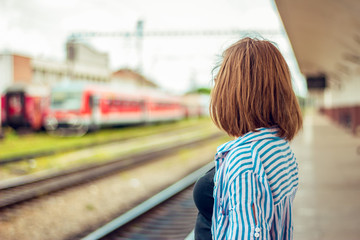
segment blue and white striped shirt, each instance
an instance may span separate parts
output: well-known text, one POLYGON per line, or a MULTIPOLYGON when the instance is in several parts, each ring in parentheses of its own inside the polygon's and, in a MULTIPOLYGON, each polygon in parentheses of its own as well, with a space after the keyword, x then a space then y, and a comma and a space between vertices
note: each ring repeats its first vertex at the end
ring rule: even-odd
POLYGON ((256 131, 248 133, 232 141, 226 143, 218 147, 218 151, 215 157, 216 172, 214 178, 214 208, 212 222, 212 233, 213 239, 261 239, 284 240, 292 239, 293 232, 292 211, 292 204, 298 185, 298 167, 293 153, 287 141, 277 136, 278 128, 261 128, 256 131))

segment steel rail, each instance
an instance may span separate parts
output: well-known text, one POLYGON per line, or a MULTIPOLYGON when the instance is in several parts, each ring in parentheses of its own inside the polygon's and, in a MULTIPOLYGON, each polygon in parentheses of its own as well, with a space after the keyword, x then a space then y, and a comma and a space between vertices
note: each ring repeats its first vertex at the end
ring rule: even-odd
MULTIPOLYGON (((211 162, 182 179, 169 187, 143 202, 134 208, 128 211, 122 215, 118 217, 81 239, 84 240, 94 240, 101 239, 113 232, 117 230, 141 216, 175 196, 177 194, 194 184, 197 179, 211 168, 214 164, 211 162)), ((189 234, 192 229, 188 232, 184 232, 185 236, 189 234)))
POLYGON ((209 136, 199 138, 163 148, 155 149, 117 159, 103 163, 93 164, 55 173, 48 176, 43 176, 36 179, 30 179, 26 181, 16 183, 6 186, 3 185, 0 194, 0 208, 4 208, 45 194, 57 191, 92 180, 134 167, 157 159, 172 154, 181 149, 194 147, 198 145, 218 138, 224 135, 221 133, 216 133, 209 136))

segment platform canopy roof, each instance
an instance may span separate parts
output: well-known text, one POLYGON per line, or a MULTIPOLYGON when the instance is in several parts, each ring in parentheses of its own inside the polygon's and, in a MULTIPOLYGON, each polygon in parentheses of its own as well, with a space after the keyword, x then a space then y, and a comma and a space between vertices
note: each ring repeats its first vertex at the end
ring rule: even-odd
POLYGON ((360 61, 360 0, 275 0, 280 15, 292 46, 301 71, 306 77, 324 74, 331 80, 338 81, 342 80, 344 76, 354 74, 354 71, 359 71, 360 61))

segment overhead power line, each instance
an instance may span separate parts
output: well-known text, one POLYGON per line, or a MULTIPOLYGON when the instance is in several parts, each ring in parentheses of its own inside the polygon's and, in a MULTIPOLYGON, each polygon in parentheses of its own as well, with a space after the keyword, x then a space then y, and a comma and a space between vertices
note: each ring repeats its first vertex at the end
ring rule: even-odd
POLYGON ((206 37, 229 36, 261 35, 267 36, 272 35, 283 35, 284 33, 280 31, 270 30, 243 29, 211 30, 170 30, 144 31, 144 21, 138 20, 134 31, 127 31, 105 32, 77 32, 73 33, 69 36, 68 41, 79 41, 84 40, 89 38, 100 37, 111 37, 109 38, 120 37, 127 38, 134 37, 136 41, 136 46, 138 58, 138 71, 142 71, 142 42, 145 37, 206 37))
POLYGON ((232 29, 228 30, 171 30, 149 31, 144 32, 140 30, 134 31, 104 32, 80 32, 72 33, 69 38, 71 40, 75 40, 87 38, 98 37, 181 37, 204 36, 217 36, 246 35, 254 33, 264 35, 278 35, 283 34, 282 32, 273 30, 245 30, 232 29))

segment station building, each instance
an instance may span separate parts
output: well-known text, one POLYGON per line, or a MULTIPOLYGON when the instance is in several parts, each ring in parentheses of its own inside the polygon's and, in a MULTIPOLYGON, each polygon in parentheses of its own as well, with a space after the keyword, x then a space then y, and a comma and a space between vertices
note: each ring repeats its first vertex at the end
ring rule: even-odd
POLYGON ((359 2, 355 0, 335 1, 318 0, 314 1, 310 0, 298 1, 275 0, 276 5, 282 20, 296 57, 301 73, 307 78, 308 93, 308 97, 313 101, 314 105, 338 124, 348 129, 356 135, 360 135, 360 36, 357 30, 360 24, 359 11, 359 2))

